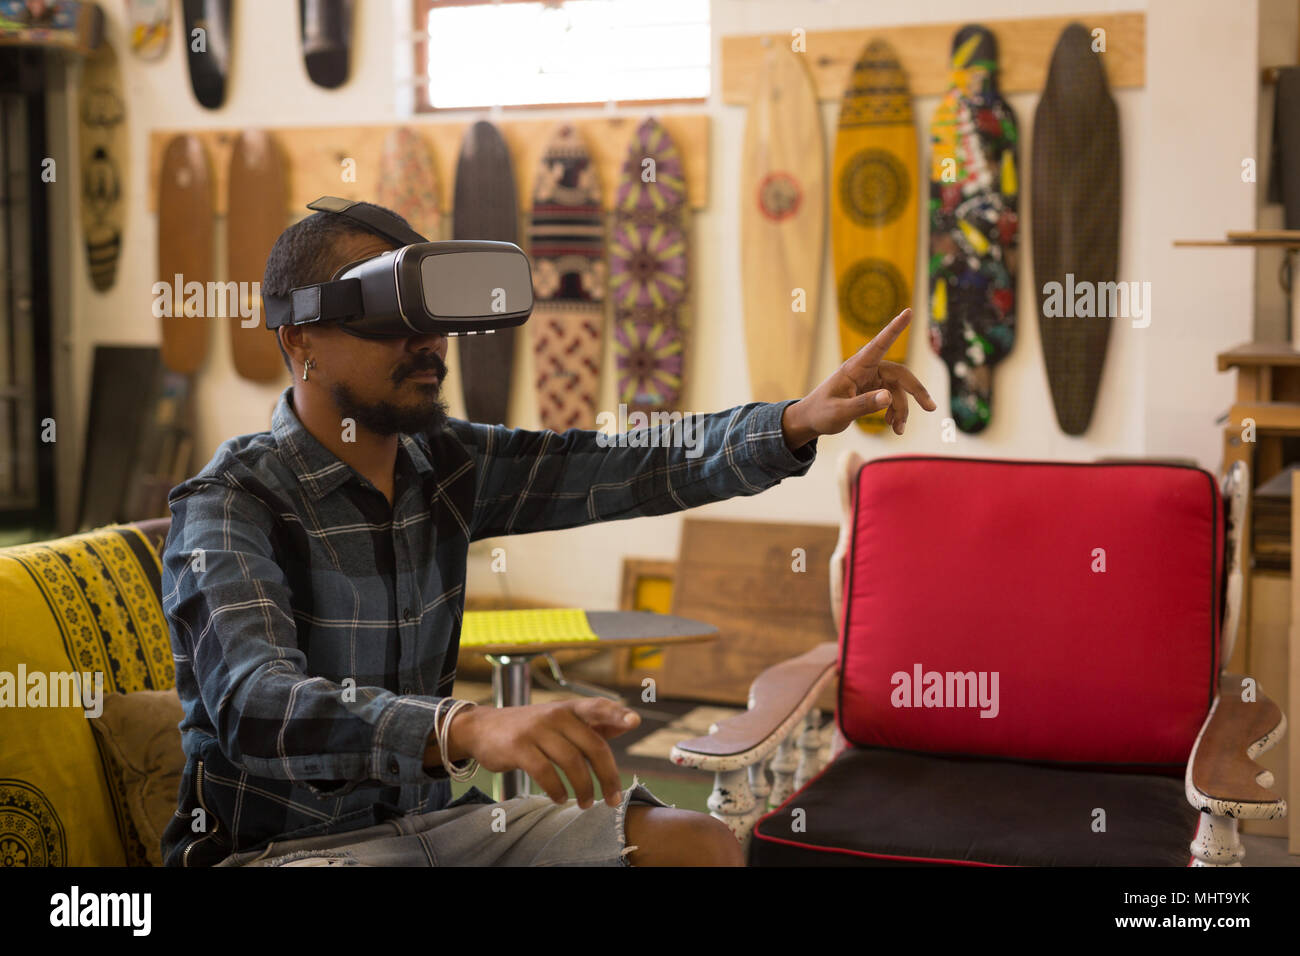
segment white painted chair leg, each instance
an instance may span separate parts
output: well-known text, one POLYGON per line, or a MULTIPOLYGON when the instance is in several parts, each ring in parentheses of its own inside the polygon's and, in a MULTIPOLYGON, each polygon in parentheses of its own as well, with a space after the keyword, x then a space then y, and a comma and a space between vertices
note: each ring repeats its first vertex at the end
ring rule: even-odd
POLYGON ((796 791, 803 786, 820 771, 822 765, 819 756, 821 745, 821 738, 819 725, 821 713, 815 708, 809 711, 804 720, 802 731, 798 738, 800 756, 794 782, 796 791))
POLYGON ((765 758, 749 766, 749 780, 751 791, 754 795, 759 816, 770 807, 768 799, 773 789, 767 775, 766 768, 770 758, 765 758))
POLYGON ((771 805, 780 806, 795 790, 794 779, 800 763, 795 744, 802 727, 797 725, 779 744, 771 759, 770 765, 772 770, 774 781, 770 799, 771 805))
POLYGON ((1202 811, 1195 838, 1189 846, 1194 858, 1192 866, 1239 866, 1246 855, 1238 835, 1238 822, 1236 818, 1214 815, 1202 811))
POLYGON ((757 818, 758 806, 749 783, 749 768, 743 767, 735 770, 715 772, 715 786, 706 803, 712 815, 728 826, 741 844, 742 848, 747 849, 753 824, 757 818))

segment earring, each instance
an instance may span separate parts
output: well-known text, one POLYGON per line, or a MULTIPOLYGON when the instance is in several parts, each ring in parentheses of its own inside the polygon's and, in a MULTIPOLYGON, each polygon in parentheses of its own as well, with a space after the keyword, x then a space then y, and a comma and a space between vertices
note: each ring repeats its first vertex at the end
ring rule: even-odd
POLYGON ((309 358, 305 361, 302 379, 304 382, 308 381, 308 373, 311 368, 315 366, 314 359, 309 358))

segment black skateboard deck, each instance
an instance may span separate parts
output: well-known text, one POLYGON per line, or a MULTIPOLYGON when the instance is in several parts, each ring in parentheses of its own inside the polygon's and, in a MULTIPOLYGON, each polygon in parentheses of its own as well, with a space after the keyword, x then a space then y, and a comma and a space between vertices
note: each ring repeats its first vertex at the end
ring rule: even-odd
MULTIPOLYGON (((518 205, 516 183, 508 148, 498 129, 487 121, 478 121, 466 133, 457 165, 453 212, 453 238, 504 241, 518 243, 518 205)), ((516 328, 508 328, 486 334, 457 336, 457 342, 467 420, 487 424, 505 424, 509 406, 516 328)))
POLYGON ((308 74, 313 83, 324 88, 334 89, 346 82, 349 72, 352 36, 353 0, 299 0, 299 18, 304 60, 308 74))
POLYGON ((208 109, 216 109, 222 106, 225 100, 231 60, 231 21, 233 0, 183 0, 183 11, 185 34, 183 40, 187 52, 192 88, 199 103, 208 109))
POLYGON ((1115 282, 1118 263, 1120 212, 1120 152, 1118 114, 1099 55, 1091 50, 1091 34, 1076 22, 1064 30, 1054 51, 1046 84, 1035 114, 1032 150, 1033 271, 1039 298, 1039 321, 1043 353, 1057 420, 1065 434, 1080 435, 1088 428, 1095 406, 1112 323, 1107 294, 1097 295, 1102 283, 1115 282), (1092 283, 1094 305, 1078 315, 1071 289, 1084 289, 1083 283, 1092 283))

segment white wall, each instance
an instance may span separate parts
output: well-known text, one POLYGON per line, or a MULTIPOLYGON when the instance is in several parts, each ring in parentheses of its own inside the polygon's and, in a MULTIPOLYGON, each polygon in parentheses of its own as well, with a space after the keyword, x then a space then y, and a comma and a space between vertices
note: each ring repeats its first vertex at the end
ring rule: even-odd
MULTIPOLYGON (((1254 274, 1249 252, 1198 253, 1171 248, 1175 237, 1221 235, 1224 229, 1254 224, 1255 196, 1235 172, 1256 147, 1257 0, 1227 4, 1204 0, 1153 0, 1149 2, 964 0, 712 0, 715 60, 722 35, 913 23, 1145 9, 1148 17, 1147 88, 1116 91, 1123 136, 1123 224, 1119 278, 1151 282, 1155 312, 1149 329, 1115 322, 1094 425, 1083 439, 1063 436, 1055 422, 1038 340, 1029 250, 1033 222, 1023 234, 1017 346, 996 372, 993 422, 982 435, 943 444, 938 426, 947 402, 946 370, 925 344, 925 282, 919 282, 909 363, 940 401, 940 414, 913 413, 906 436, 871 437, 856 429, 823 439, 811 473, 754 498, 733 499, 694 513, 738 518, 835 523, 834 464, 840 450, 854 447, 868 457, 905 452, 1029 458, 1089 459, 1099 455, 1173 454, 1193 457, 1212 469, 1218 465, 1219 437, 1212 420, 1231 399, 1231 378, 1215 373, 1214 353, 1250 337, 1254 274)), ((74 268, 71 300, 77 408, 84 410, 94 343, 154 343, 158 330, 148 308, 155 261, 156 219, 146 210, 147 140, 150 129, 398 122, 394 78, 402 73, 403 38, 385 0, 362 0, 353 77, 339 92, 320 91, 305 76, 296 39, 296 3, 278 1, 238 6, 234 74, 226 107, 211 113, 193 102, 180 46, 173 40, 163 61, 149 64, 124 56, 133 152, 127 243, 118 283, 106 296, 92 292, 83 267, 74 268)), ((725 408, 750 399, 744 355, 736 193, 745 110, 722 104, 715 69, 711 139, 710 204, 694 221, 695 336, 689 357, 687 407, 701 412, 725 408)), ((471 554, 470 594, 521 593, 591 607, 616 607, 623 556, 674 557, 682 518, 679 514, 510 540, 508 575, 491 574, 484 546, 471 554)), ((265 429, 280 386, 257 386, 235 377, 224 337, 215 336, 198 384, 200 460, 230 435, 265 429)), ((812 385, 829 374, 839 362, 829 248, 812 385)), ((535 428, 528 349, 519 349, 514 423, 535 428)), ((1025 144, 1030 141, 1036 94, 1011 95, 1025 144)), ((916 100, 917 127, 926 130, 938 97, 916 100)), ((608 355, 601 407, 614 408, 612 357, 608 355)), ((124 49, 119 2, 108 4, 117 49, 124 49)), ((838 104, 822 105, 829 146, 838 104)), ((438 156, 439 170, 450 170, 455 157, 438 156)), ((929 242, 923 225, 917 256, 929 242)), ((452 388, 452 413, 462 411, 452 388)))

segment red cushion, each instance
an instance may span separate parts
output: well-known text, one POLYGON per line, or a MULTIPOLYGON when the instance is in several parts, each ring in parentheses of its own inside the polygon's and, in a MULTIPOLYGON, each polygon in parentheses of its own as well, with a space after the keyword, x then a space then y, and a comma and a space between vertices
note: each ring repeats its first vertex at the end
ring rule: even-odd
POLYGON ((856 745, 1106 766, 1183 767, 1212 699, 1218 652, 1223 528, 1222 500, 1212 475, 1198 468, 1144 463, 1068 463, 895 456, 866 463, 855 481, 853 539, 846 570, 838 717, 844 738, 856 745), (1095 549, 1104 549, 1105 572, 1094 571, 1095 549), (973 685, 977 693, 963 705, 958 693, 973 685))

